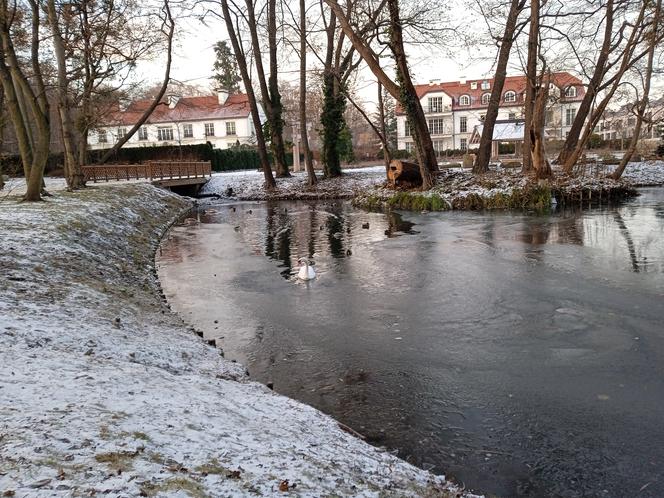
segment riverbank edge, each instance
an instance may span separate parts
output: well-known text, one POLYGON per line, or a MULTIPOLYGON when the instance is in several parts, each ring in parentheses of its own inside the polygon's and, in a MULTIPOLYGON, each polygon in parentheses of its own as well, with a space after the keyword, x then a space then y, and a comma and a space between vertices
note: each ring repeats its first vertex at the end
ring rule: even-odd
POLYGON ((424 191, 406 186, 390 186, 385 178, 384 170, 375 168, 362 171, 348 171, 339 177, 319 180, 316 186, 308 187, 305 176, 298 174, 278 181, 276 191, 265 191, 261 176, 235 173, 226 173, 214 176, 204 188, 202 197, 213 197, 224 202, 245 201, 311 201, 348 200, 357 207, 375 211, 387 211, 394 209, 410 211, 485 210, 512 210, 516 209, 546 211, 554 205, 570 207, 585 207, 618 203, 638 195, 637 187, 664 185, 664 164, 651 166, 654 175, 644 174, 647 170, 643 165, 634 164, 633 178, 617 181, 605 176, 589 176, 569 177, 558 170, 552 180, 537 181, 516 171, 491 171, 483 175, 473 175, 469 170, 444 170, 438 173, 438 182, 432 189, 424 191))
MULTIPOLYGON (((154 301, 159 302, 157 314, 166 315, 165 319, 172 330, 164 330, 157 324, 156 330, 162 336, 158 339, 163 341, 163 334, 177 330, 180 336, 185 335, 191 343, 186 350, 177 347, 177 341, 184 347, 183 337, 168 336, 168 344, 162 344, 162 348, 170 351, 156 352, 157 360, 166 361, 161 365, 155 365, 154 359, 142 358, 135 352, 128 353, 131 363, 141 365, 149 370, 152 375, 166 372, 170 375, 186 375, 201 383, 210 382, 209 374, 215 372, 213 383, 232 387, 232 391, 247 390, 241 395, 265 403, 260 412, 269 411, 270 403, 280 405, 273 415, 258 425, 268 433, 275 428, 269 424, 282 426, 289 422, 289 416, 296 415, 293 430, 281 427, 290 441, 286 441, 288 447, 299 446, 299 452, 305 455, 306 464, 298 461, 289 463, 279 469, 282 475, 286 469, 289 475, 302 475, 301 479, 275 479, 270 470, 271 459, 254 455, 256 448, 247 455, 239 455, 239 460, 245 460, 244 467, 229 464, 223 467, 220 463, 185 467, 176 455, 164 454, 167 448, 180 447, 181 441, 170 441, 168 436, 159 438, 149 427, 140 426, 140 431, 121 430, 122 421, 126 418, 141 418, 141 413, 124 412, 112 424, 107 420, 99 429, 100 433, 95 437, 85 438, 86 444, 78 446, 74 444, 66 449, 51 447, 54 440, 70 444, 80 430, 80 423, 87 428, 82 433, 92 436, 95 431, 90 429, 88 420, 82 413, 75 424, 58 425, 57 430, 51 427, 51 420, 42 411, 47 408, 25 393, 39 384, 39 378, 49 379, 52 373, 39 371, 37 362, 28 361, 27 372, 22 376, 20 360, 24 359, 25 353, 33 348, 35 338, 40 341, 43 365, 47 367, 60 361, 67 363, 67 358, 58 359, 58 352, 75 353, 88 357, 82 361, 86 368, 78 368, 70 364, 76 374, 95 369, 94 361, 98 358, 118 363, 116 356, 127 356, 127 350, 119 351, 109 345, 122 346, 115 342, 119 337, 103 337, 104 333, 121 330, 128 342, 134 339, 129 333, 139 333, 136 326, 141 323, 126 314, 106 323, 108 316, 113 315, 113 310, 106 310, 103 327, 89 335, 90 327, 100 326, 92 319, 99 311, 83 304, 77 312, 82 312, 81 322, 86 326, 67 337, 53 337, 66 335, 55 318, 36 321, 39 330, 28 320, 24 331, 21 326, 25 318, 21 316, 20 309, 16 310, 15 316, 9 315, 0 343, 4 342, 0 358, 4 357, 0 372, 8 375, 9 381, 0 381, 0 399, 5 398, 2 404, 8 408, 2 408, 2 429, 5 436, 2 442, 2 452, 12 456, 0 465, 0 491, 18 494, 27 492, 34 496, 64 496, 76 491, 89 490, 102 491, 101 486, 105 491, 145 495, 158 494, 162 496, 193 489, 197 492, 215 494, 231 492, 238 495, 251 495, 255 492, 272 493, 286 489, 300 496, 315 496, 328 492, 344 494, 343 490, 353 490, 347 494, 362 496, 458 496, 459 490, 445 482, 443 478, 414 467, 388 453, 383 452, 342 431, 334 420, 312 408, 269 391, 263 386, 244 378, 244 367, 222 359, 216 351, 201 340, 194 340, 193 329, 177 314, 164 309, 167 305, 157 276, 154 258, 162 240, 172 226, 196 208, 194 203, 177 200, 173 194, 157 193, 158 189, 147 186, 112 188, 115 194, 126 194, 129 199, 133 195, 141 199, 132 199, 128 204, 138 200, 137 205, 146 205, 144 201, 153 200, 153 214, 156 218, 157 229, 149 233, 146 241, 152 263, 146 268, 132 268, 149 274, 148 282, 140 287, 137 282, 133 289, 122 289, 122 294, 132 297, 125 301, 116 299, 117 295, 112 297, 108 302, 114 302, 118 307, 135 308, 134 294, 145 294, 147 285, 154 301), (319 474, 330 475, 334 480, 319 478, 321 482, 308 476, 317 468, 319 474), (333 443, 332 453, 327 449, 321 452, 315 448, 321 444, 333 443), (42 453, 46 450, 50 459, 47 464, 33 452, 42 453), (168 361, 170 355, 181 356, 183 365, 168 361), (311 442, 312 437, 301 432, 304 426, 312 433, 315 444, 311 442), (15 427, 17 414, 21 413, 19 427, 15 427), (246 459, 259 461, 257 465, 247 464, 246 459), (160 457, 156 458, 156 449, 150 446, 159 446, 160 457), (96 344, 92 346, 88 343, 104 341, 108 344, 96 344), (28 379, 28 373, 32 374, 32 384, 28 379), (35 428, 29 421, 40 424, 35 428), (84 344, 80 344, 85 338, 90 339, 84 344), (59 433, 46 436, 50 431, 59 433), (261 472, 256 469, 269 467, 261 472), (70 339, 77 344, 66 343, 70 339), (196 363, 200 362, 204 364, 202 368, 196 363), (298 412, 289 414, 289 409, 298 412), (299 484, 297 490, 292 484, 299 484), (221 476, 221 482, 215 478, 221 476), (200 470, 203 466, 208 471, 200 470), (48 362, 44 356, 49 356, 48 362), (93 451, 86 449, 92 447, 93 451)), ((70 211, 72 207, 79 206, 78 218, 89 218, 90 214, 81 200, 76 201, 76 194, 66 194, 58 197, 60 202, 64 197, 73 202, 64 202, 71 218, 66 224, 74 227, 78 213, 70 211)), ((58 402, 78 391, 84 393, 89 386, 95 390, 102 389, 102 385, 84 386, 73 385, 65 383, 67 375, 63 375, 61 389, 68 389, 68 393, 57 392, 56 386, 51 385, 50 398, 57 398, 58 402)), ((124 213, 128 227, 125 234, 128 239, 135 237, 133 232, 144 218, 137 216, 140 210, 130 208, 124 213)), ((112 266, 119 263, 101 243, 89 245, 93 249, 102 249, 95 255, 112 266)), ((212 433, 212 439, 216 444, 211 447, 190 447, 199 453, 203 450, 215 451, 223 437, 212 433)), ((270 452, 270 458, 288 462, 290 451, 280 451, 278 447, 276 452, 270 452)), ((0 311, 11 306, 13 297, 0 294, 0 311)), ((29 287, 19 294, 30 305, 40 305, 39 301, 30 303, 30 294, 36 290, 29 287)), ((49 247, 40 247, 38 239, 33 249, 49 258, 49 247)), ((96 211, 93 216, 103 218, 113 206, 109 205, 96 211)), ((138 389, 144 380, 140 377, 130 376, 133 389, 138 389)), ((55 281, 50 290, 56 292, 58 287, 67 286, 67 281, 55 281)), ((140 303, 141 297, 137 297, 138 309, 148 315, 145 303, 140 303)), ((271 438, 269 444, 280 445, 282 438, 271 438)), ((131 240, 127 248, 128 253, 134 250, 141 251, 141 247, 132 247, 131 240)), ((203 423, 190 415, 185 416, 193 423, 203 423)), ((153 420, 154 429, 168 430, 157 423, 153 420)), ((17 274, 11 282, 25 282, 17 274)), ((130 266, 140 266, 142 261, 130 261, 130 266)), ((20 243, 21 236, 12 241, 10 236, 9 244, 20 243)), ((89 407, 84 404, 77 409, 84 413, 89 407)), ((220 386, 215 384, 214 391, 219 398, 220 386)), ((19 211, 29 205, 14 204, 19 211)), ((98 192, 110 193, 111 189, 100 188, 98 192)), ((243 426, 235 426, 231 429, 242 432, 243 426)), ((69 323, 72 329, 76 329, 80 323, 69 323)), ((109 365, 114 372, 118 371, 118 365, 109 365)), ((102 365, 98 374, 108 373, 102 365)), ((54 238, 47 235, 46 240, 53 242, 54 238)), ((130 345, 129 350, 138 346, 134 343, 130 345)), ((149 407, 155 418, 159 416, 149 407)), ((119 283, 111 277, 109 282, 119 283)), ((172 402, 178 399, 167 396, 172 402)), ((224 459, 233 460, 228 454, 224 459)), ((84 378, 73 375, 72 379, 84 378)), ((78 402, 85 401, 85 395, 78 402)), ((145 230, 150 231, 150 223, 145 230)), ((122 364, 120 370, 128 365, 122 364)), ((136 391, 130 391, 133 397, 136 391)), ((171 409, 183 407, 171 406, 171 409)), ((73 415, 68 413, 65 418, 73 415)))

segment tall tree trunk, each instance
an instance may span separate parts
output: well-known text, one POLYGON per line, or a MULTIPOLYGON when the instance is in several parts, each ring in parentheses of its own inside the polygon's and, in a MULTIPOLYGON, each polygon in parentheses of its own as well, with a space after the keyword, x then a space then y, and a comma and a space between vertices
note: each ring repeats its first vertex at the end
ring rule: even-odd
POLYGON ((53 36, 52 40, 57 63, 58 112, 61 125, 64 150, 66 180, 68 188, 72 190, 83 188, 85 184, 85 178, 83 174, 76 150, 73 123, 70 110, 65 50, 59 23, 59 19, 54 0, 48 0, 47 6, 48 16, 53 36))
MULTIPOLYGON (((247 22, 251 39, 256 72, 262 99, 263 106, 270 128, 271 146, 275 163, 275 168, 278 177, 289 176, 288 168, 285 162, 285 151, 282 155, 279 151, 283 151, 283 140, 278 132, 284 128, 279 108, 280 102, 273 103, 272 98, 279 95, 278 88, 276 93, 271 95, 270 90, 273 84, 273 73, 276 83, 277 70, 271 71, 270 78, 270 87, 267 83, 261 53, 260 39, 258 33, 257 22, 253 0, 244 0, 247 8, 247 22)), ((270 67, 276 63, 276 20, 268 19, 268 38, 270 57, 270 67), (274 21, 274 29, 271 28, 274 21)), ((271 11, 274 0, 269 0, 268 18, 271 11)))
POLYGON ((19 153, 23 167, 24 176, 27 181, 30 176, 30 168, 33 161, 32 154, 32 149, 24 116, 19 103, 15 87, 9 70, 4 61, 3 53, 0 53, 0 79, 6 100, 9 118, 13 125, 17 141, 19 153))
POLYGON ((175 23, 170 10, 169 0, 163 0, 163 10, 165 18, 162 25, 166 28, 167 51, 167 58, 165 72, 161 87, 156 97, 148 108, 130 130, 110 149, 106 152, 98 162, 102 164, 115 155, 118 151, 140 128, 145 123, 152 113, 161 102, 161 100, 166 92, 170 79, 170 75, 172 60, 173 43, 175 28, 175 23))
POLYGON ((272 137, 272 147, 276 165, 277 177, 281 178, 290 176, 286 160, 285 147, 283 137, 283 130, 284 126, 283 117, 283 108, 278 83, 277 35, 277 23, 276 0, 268 0, 268 34, 269 56, 270 71, 268 83, 270 95, 270 100, 274 120, 270 128, 272 137))
POLYGON ((322 125, 322 158, 325 179, 342 175, 338 147, 339 135, 343 127, 343 115, 345 107, 345 96, 338 91, 339 83, 339 75, 335 73, 335 40, 337 21, 336 11, 332 10, 329 20, 325 28, 327 40, 323 74, 323 103, 320 121, 322 125))
POLYGON ((305 164, 305 168, 307 172, 309 186, 314 186, 317 182, 313 164, 313 159, 308 139, 307 124, 307 111, 306 107, 307 95, 306 81, 307 83, 306 70, 307 66, 306 55, 307 50, 306 41, 307 26, 306 25, 306 4, 305 0, 300 0, 299 4, 300 10, 300 83, 299 107, 300 129, 300 135, 305 164))
POLYGON ((585 122, 592 108, 592 105, 596 97, 603 79, 606 73, 606 68, 609 56, 611 52, 613 35, 614 15, 614 0, 608 0, 605 8, 606 12, 604 35, 602 46, 591 78, 572 125, 557 159, 557 164, 564 164, 567 160, 578 143, 585 122))
POLYGON ((228 0, 220 0, 224 19, 233 50, 235 54, 249 103, 252 118, 254 125, 256 136, 257 148, 262 169, 263 169, 266 190, 272 190, 277 186, 271 169, 261 122, 259 109, 249 72, 247 61, 234 26, 228 4, 228 0))
POLYGON ((636 125, 628 148, 616 169, 611 176, 615 180, 620 179, 628 163, 631 159, 637 147, 640 138, 640 134, 645 114, 648 108, 654 58, 657 45, 657 35, 660 24, 661 8, 661 4, 662 0, 657 0, 653 15, 652 25, 650 37, 649 48, 646 70, 644 77, 644 85, 643 96, 637 107, 636 125))
POLYGON ((391 152, 389 149, 389 145, 387 137, 387 129, 383 93, 383 88, 379 80, 377 83, 378 99, 378 105, 380 133, 379 139, 380 137, 383 148, 383 157, 386 169, 386 175, 388 174, 391 160, 391 152))
POLYGON ((536 92, 535 102, 529 131, 530 137, 530 152, 533 169, 535 169, 537 180, 548 179, 552 177, 551 167, 545 152, 545 139, 544 134, 546 110, 549 93, 549 85, 551 82, 550 74, 541 77, 536 92))
POLYGON ((529 152, 532 148, 531 139, 531 131, 533 116, 533 111, 537 73, 537 57, 539 50, 540 8, 540 0, 531 0, 530 5, 530 26, 527 47, 526 86, 526 95, 524 104, 525 110, 524 136, 523 151, 523 166, 522 171, 528 174, 532 169, 532 158, 529 152))
POLYGON ((507 67, 511 50, 513 44, 517 22, 519 15, 525 6, 525 0, 511 0, 509 13, 506 22, 505 29, 501 41, 498 58, 489 105, 484 119, 483 130, 478 150, 478 154, 472 171, 476 174, 481 174, 488 171, 491 154, 494 128, 498 113, 507 72, 507 67))
POLYGON ((390 45, 395 59, 397 80, 399 84, 399 100, 406 114, 415 143, 421 175, 423 180, 422 189, 431 189, 435 183, 437 170, 437 159, 428 128, 427 122, 417 93, 411 79, 404 47, 398 0, 387 0, 390 17, 390 45))

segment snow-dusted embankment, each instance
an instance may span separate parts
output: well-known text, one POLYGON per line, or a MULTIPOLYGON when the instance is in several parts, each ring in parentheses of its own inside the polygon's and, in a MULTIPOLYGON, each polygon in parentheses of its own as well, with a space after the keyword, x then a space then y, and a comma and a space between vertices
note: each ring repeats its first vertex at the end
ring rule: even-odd
POLYGON ((208 346, 167 309, 159 297, 152 254, 169 221, 189 206, 188 201, 148 185, 132 185, 124 187, 90 189, 78 194, 62 194, 40 204, 21 204, 6 198, 0 205, 0 496, 186 496, 290 495, 307 496, 452 496, 442 477, 433 476, 370 446, 339 429, 337 422, 312 408, 276 394, 245 378, 243 367, 223 359, 216 348, 208 346))

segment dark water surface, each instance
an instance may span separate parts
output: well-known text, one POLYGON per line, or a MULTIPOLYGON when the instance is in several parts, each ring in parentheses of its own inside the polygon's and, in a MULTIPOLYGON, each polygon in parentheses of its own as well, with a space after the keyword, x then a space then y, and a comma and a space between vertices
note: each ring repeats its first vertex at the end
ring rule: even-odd
POLYGON ((192 324, 221 339, 227 357, 245 363, 255 380, 274 383, 276 391, 313 405, 364 434, 372 443, 399 450, 399 455, 420 466, 450 476, 474 490, 504 496, 664 496, 664 189, 645 189, 642 196, 621 207, 556 213, 549 216, 508 213, 442 213, 390 215, 362 212, 343 202, 295 203, 247 203, 211 206, 172 230, 158 259, 160 279, 171 304, 192 324), (318 278, 305 284, 294 279, 298 256, 313 258, 318 278))

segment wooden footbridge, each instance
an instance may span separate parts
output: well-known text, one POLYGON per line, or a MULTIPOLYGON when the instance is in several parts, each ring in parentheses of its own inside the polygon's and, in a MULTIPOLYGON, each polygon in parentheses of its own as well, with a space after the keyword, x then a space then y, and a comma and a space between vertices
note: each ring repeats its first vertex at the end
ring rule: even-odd
POLYGON ((99 182, 139 180, 149 180, 155 185, 173 190, 180 190, 197 193, 201 186, 205 184, 211 176, 211 163, 198 161, 150 161, 144 164, 120 164, 92 165, 82 166, 86 181, 99 182))

